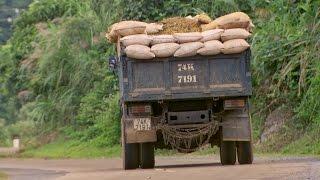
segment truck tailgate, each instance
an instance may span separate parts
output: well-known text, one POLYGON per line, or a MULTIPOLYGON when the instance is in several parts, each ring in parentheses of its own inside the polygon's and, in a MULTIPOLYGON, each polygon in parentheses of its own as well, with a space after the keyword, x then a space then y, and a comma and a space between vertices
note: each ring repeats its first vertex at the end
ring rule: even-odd
POLYGON ((166 100, 171 99, 185 99, 204 98, 228 96, 246 96, 251 95, 251 77, 249 65, 250 63, 250 51, 248 50, 240 54, 228 55, 204 56, 196 56, 184 58, 165 58, 150 60, 135 60, 124 57, 121 62, 120 83, 121 91, 125 102, 126 101, 166 100))

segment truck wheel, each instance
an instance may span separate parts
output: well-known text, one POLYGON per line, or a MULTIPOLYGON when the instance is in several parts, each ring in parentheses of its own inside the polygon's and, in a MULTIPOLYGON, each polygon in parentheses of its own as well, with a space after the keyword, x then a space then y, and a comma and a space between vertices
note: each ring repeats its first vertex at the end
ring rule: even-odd
POLYGON ((139 144, 137 143, 132 143, 128 144, 126 143, 123 147, 123 166, 125 170, 131 169, 135 169, 139 167, 139 144))
POLYGON ((252 164, 253 158, 252 143, 249 141, 240 141, 238 142, 237 143, 237 150, 238 160, 239 164, 252 164))
POLYGON ((141 144, 140 159, 140 164, 142 169, 147 169, 154 168, 155 164, 154 146, 154 143, 143 143, 141 144))
POLYGON ((221 164, 224 165, 234 165, 236 161, 236 146, 234 141, 221 141, 220 150, 220 156, 221 164))

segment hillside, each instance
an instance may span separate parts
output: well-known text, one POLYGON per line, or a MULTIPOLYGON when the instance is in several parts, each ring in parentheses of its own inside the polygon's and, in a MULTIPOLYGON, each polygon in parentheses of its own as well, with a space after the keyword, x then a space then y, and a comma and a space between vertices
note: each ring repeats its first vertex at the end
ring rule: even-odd
POLYGON ((261 150, 319 154, 320 150, 319 132, 320 126, 320 106, 319 102, 320 92, 320 55, 318 51, 320 42, 320 1, 266 1, 262 0, 248 1, 234 0, 230 1, 218 0, 209 4, 204 0, 180 0, 157 1, 143 0, 139 1, 127 0, 113 0, 109 2, 93 0, 45 0, 33 2, 27 11, 21 14, 14 22, 14 31, 12 36, 0 50, 0 128, 0 145, 9 145, 8 139, 11 135, 18 134, 24 137, 23 142, 30 148, 37 147, 62 137, 73 142, 74 147, 84 142, 95 147, 111 147, 119 143, 119 112, 117 79, 108 69, 106 60, 108 56, 114 54, 114 47, 105 41, 104 34, 109 25, 122 19, 134 19, 148 21, 157 21, 166 17, 194 15, 200 12, 206 12, 213 18, 235 11, 244 11, 252 17, 255 25, 254 33, 251 39, 253 60, 252 67, 254 81, 254 95, 251 99, 254 133, 255 139, 261 150), (284 121, 277 132, 268 133, 268 129, 273 127, 277 117, 284 121), (302 143, 306 146, 299 149, 291 148, 297 143, 302 143))

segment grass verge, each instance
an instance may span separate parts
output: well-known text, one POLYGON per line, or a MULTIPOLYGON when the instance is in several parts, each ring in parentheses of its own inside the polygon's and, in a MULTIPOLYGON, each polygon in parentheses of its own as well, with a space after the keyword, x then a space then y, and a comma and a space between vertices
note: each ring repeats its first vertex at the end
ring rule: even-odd
MULTIPOLYGON (((121 149, 120 145, 112 147, 103 147, 99 148, 89 143, 82 143, 74 141, 65 141, 59 140, 35 149, 28 149, 23 152, 18 156, 21 158, 40 158, 57 159, 76 158, 74 159, 89 158, 104 158, 121 157, 121 149)), ((156 149, 155 152, 156 156, 164 157, 173 156, 177 157, 178 156, 204 156, 219 155, 219 148, 217 147, 212 148, 208 146, 202 148, 199 150, 188 154, 180 153, 175 150, 165 149, 156 149)), ((278 156, 280 157, 284 155, 280 153, 272 153, 270 152, 266 153, 255 151, 255 155, 271 156, 278 156)))
MULTIPOLYGON (((50 159, 79 158, 104 158, 121 157, 121 149, 120 145, 112 147, 97 147, 89 143, 86 143, 69 140, 70 141, 64 141, 61 139, 53 142, 42 146, 38 148, 31 148, 27 149, 21 153, 20 153, 18 157, 23 158, 46 158, 50 159)), ((155 154, 158 156, 183 156, 187 154, 179 153, 175 150, 163 149, 156 149, 155 154)), ((218 148, 212 148, 206 147, 199 150, 189 155, 207 155, 214 154, 218 153, 218 148)))
POLYGON ((294 141, 285 147, 282 151, 283 154, 292 154, 307 155, 311 155, 320 156, 320 129, 315 128, 310 130, 308 131, 310 132, 305 133, 302 137, 294 141))
MULTIPOLYGON (((117 145, 112 147, 98 147, 91 142, 83 142, 72 140, 66 140, 63 138, 58 138, 53 142, 42 146, 38 148, 30 148, 19 154, 18 157, 25 158, 47 158, 51 159, 78 158, 102 158, 121 157, 121 146, 117 145)), ((289 155, 302 156, 315 156, 320 157, 320 141, 319 130, 311 130, 299 137, 287 133, 280 135, 276 135, 274 139, 271 140, 266 143, 255 146, 254 154, 260 156, 258 155, 267 156, 269 155, 274 156, 285 156, 289 155), (279 146, 280 143, 283 146, 279 146)), ((219 155, 219 148, 217 147, 212 148, 208 146, 202 148, 198 151, 188 154, 179 153, 175 150, 160 149, 156 149, 155 154, 159 156, 209 156, 214 154, 219 155)))
MULTIPOLYGON (((121 157, 121 149, 120 145, 112 147, 103 147, 99 148, 89 144, 90 143, 81 143, 73 141, 65 141, 59 140, 48 144, 47 144, 35 149, 26 149, 24 152, 20 153, 18 157, 23 158, 41 158, 56 159, 77 158, 75 159, 82 158, 104 158, 121 157)), ((208 155, 219 154, 219 150, 218 147, 211 148, 209 147, 204 147, 197 151, 189 154, 180 153, 175 150, 163 149, 156 149, 155 152, 156 156, 204 156, 208 155)))
POLYGON ((19 157, 26 158, 47 158, 51 159, 72 158, 102 158, 119 157, 121 153, 121 149, 120 146, 108 147, 97 147, 93 145, 89 142, 82 142, 71 140, 67 140, 59 139, 53 142, 34 149, 34 148, 27 149, 19 155, 19 157))
POLYGON ((320 129, 316 127, 310 128, 306 130, 298 130, 289 126, 284 126, 279 132, 274 134, 267 142, 261 143, 255 146, 256 152, 263 154, 272 154, 276 153, 285 156, 289 155, 302 156, 309 156, 320 157, 320 129))

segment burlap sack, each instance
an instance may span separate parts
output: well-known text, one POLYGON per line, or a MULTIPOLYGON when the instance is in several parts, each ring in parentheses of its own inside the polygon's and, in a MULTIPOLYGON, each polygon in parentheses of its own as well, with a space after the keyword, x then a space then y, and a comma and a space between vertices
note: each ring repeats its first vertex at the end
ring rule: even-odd
POLYGON ((125 46, 136 45, 134 44, 138 45, 142 45, 149 46, 151 41, 152 41, 152 38, 149 36, 145 34, 135 34, 137 35, 132 35, 126 36, 120 39, 120 42, 125 46))
POLYGON ((211 30, 205 31, 201 33, 202 35, 201 43, 202 42, 204 42, 212 40, 219 40, 221 36, 221 34, 225 31, 222 29, 215 29, 211 30))
POLYGON ((172 43, 176 42, 176 39, 172 36, 174 35, 156 35, 152 36, 151 46, 152 45, 164 43, 172 43))
POLYGON ((146 33, 149 34, 153 34, 157 33, 162 30, 163 30, 163 24, 154 23, 150 23, 146 25, 146 33))
POLYGON ((197 50, 205 46, 204 45, 202 42, 190 42, 188 43, 180 44, 180 47, 174 54, 175 57, 186 57, 193 56, 197 54, 197 50))
POLYGON ((237 12, 222 16, 214 20, 208 24, 204 25, 201 26, 203 32, 204 31, 219 28, 223 29, 240 28, 244 28, 246 29, 250 27, 248 26, 253 26, 252 22, 249 16, 246 14, 242 12, 237 12))
POLYGON ((145 33, 146 28, 147 24, 148 23, 137 21, 122 21, 118 23, 113 27, 113 29, 117 35, 125 36, 137 34, 141 34, 145 33))
POLYGON ((117 34, 114 29, 115 25, 116 27, 118 23, 113 24, 108 30, 108 34, 107 32, 106 37, 107 38, 109 42, 114 43, 116 43, 118 38, 117 35, 117 34))
POLYGON ((177 41, 177 42, 181 43, 185 43, 199 41, 202 37, 201 33, 199 32, 192 32, 188 33, 176 33, 173 35, 174 37, 177 41))
POLYGON ((240 28, 236 28, 232 29, 226 29, 221 35, 221 39, 223 42, 233 39, 246 39, 251 35, 247 30, 240 28))
POLYGON ((176 43, 164 43, 160 44, 157 44, 152 46, 150 51, 154 53, 156 57, 168 57, 173 56, 175 52, 176 52, 178 48, 179 50, 180 45, 176 43))
POLYGON ((136 59, 151 59, 155 57, 155 54, 151 52, 150 48, 148 46, 138 45, 131 45, 125 48, 125 52, 127 56, 128 57, 136 59))
POLYGON ((105 36, 110 43, 116 43, 117 41, 117 36, 113 33, 110 32, 105 34, 107 35, 105 36))
POLYGON ((229 54, 240 53, 244 51, 250 47, 250 45, 243 39, 232 39, 234 40, 230 40, 223 43, 223 48, 220 50, 225 54, 229 54))
POLYGON ((198 22, 205 24, 207 24, 211 22, 212 20, 206 13, 203 13, 196 15, 194 18, 198 20, 198 22))
POLYGON ((198 23, 198 19, 197 19, 194 17, 190 15, 189 15, 184 18, 188 19, 193 20, 198 23))
POLYGON ((221 49, 224 47, 222 43, 220 41, 216 40, 212 40, 210 41, 204 42, 204 47, 198 50, 197 53, 201 55, 214 55, 219 54, 221 53, 221 49))

